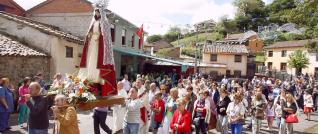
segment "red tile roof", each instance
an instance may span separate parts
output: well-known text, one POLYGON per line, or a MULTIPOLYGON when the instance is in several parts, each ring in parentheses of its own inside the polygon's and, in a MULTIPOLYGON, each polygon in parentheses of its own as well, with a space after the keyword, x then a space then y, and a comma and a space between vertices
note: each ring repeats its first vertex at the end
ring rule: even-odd
POLYGON ((279 48, 284 48, 299 47, 303 47, 310 41, 308 40, 293 40, 295 41, 291 41, 275 42, 274 44, 264 47, 264 49, 268 49, 279 48))
POLYGON ((204 45, 203 50, 204 53, 219 53, 236 54, 247 54, 249 53, 246 46, 244 45, 227 44, 220 44, 214 43, 212 44, 208 44, 204 45))

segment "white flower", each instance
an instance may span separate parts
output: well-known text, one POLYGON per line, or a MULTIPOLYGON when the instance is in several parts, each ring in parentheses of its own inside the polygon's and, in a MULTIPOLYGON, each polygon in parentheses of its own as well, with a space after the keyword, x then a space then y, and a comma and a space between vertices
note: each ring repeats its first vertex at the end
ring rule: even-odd
POLYGON ((77 95, 74 93, 70 93, 69 96, 69 98, 75 97, 77 95))
POLYGON ((88 97, 90 95, 86 92, 85 91, 82 95, 82 97, 88 97))

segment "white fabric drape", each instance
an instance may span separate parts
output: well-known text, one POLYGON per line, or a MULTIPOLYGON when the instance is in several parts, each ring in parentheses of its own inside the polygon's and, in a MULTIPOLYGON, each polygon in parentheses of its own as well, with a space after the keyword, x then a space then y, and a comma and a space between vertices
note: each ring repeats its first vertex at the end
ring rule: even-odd
POLYGON ((98 53, 99 40, 100 32, 99 28, 100 22, 101 21, 94 21, 93 26, 91 39, 90 39, 88 48, 87 53, 87 59, 86 64, 87 64, 86 68, 80 68, 78 75, 78 76, 81 80, 85 80, 86 79, 95 83, 100 83, 101 81, 101 79, 99 75, 101 70, 97 69, 98 53))

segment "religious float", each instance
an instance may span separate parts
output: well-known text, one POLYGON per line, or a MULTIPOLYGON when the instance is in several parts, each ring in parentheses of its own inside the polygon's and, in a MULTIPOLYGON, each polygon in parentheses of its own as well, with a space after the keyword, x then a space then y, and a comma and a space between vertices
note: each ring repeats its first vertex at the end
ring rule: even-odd
POLYGON ((110 29, 111 25, 108 20, 106 15, 107 9, 108 0, 100 0, 96 5, 90 26, 84 42, 83 52, 81 57, 80 68, 78 73, 72 74, 67 74, 67 78, 61 82, 61 86, 52 86, 48 92, 48 96, 52 97, 58 94, 63 94, 69 97, 69 103, 74 106, 82 110, 88 110, 92 109, 96 107, 101 107, 124 104, 125 101, 123 97, 115 96, 117 95, 116 82, 116 76, 114 66, 114 61, 112 45, 110 29))

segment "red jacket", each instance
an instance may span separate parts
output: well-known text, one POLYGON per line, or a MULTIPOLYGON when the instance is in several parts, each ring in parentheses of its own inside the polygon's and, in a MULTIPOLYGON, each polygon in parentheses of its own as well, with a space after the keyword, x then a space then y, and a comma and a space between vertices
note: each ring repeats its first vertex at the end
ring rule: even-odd
POLYGON ((178 111, 180 110, 176 110, 173 115, 172 119, 170 123, 170 127, 173 131, 173 133, 171 134, 177 134, 174 129, 174 124, 178 124, 178 126, 177 130, 178 134, 183 133, 190 133, 191 131, 191 115, 186 109, 182 114, 178 111), (181 114, 181 118, 179 119, 178 119, 180 114, 181 114))

